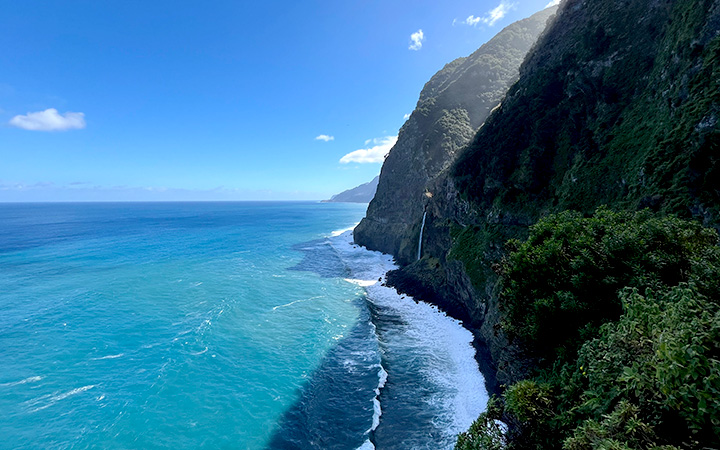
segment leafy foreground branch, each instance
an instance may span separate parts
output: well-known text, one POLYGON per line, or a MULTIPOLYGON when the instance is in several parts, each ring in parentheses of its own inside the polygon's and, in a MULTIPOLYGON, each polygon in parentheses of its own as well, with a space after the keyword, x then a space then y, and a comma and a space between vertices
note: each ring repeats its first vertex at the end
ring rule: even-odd
POLYGON ((673 449, 720 448, 720 250, 716 231, 671 217, 657 217, 647 212, 617 214, 601 208, 590 219, 568 212, 546 218, 533 227, 526 243, 510 242, 511 252, 505 262, 500 300, 505 319, 504 329, 516 343, 521 343, 538 363, 535 377, 510 385, 501 397, 493 399, 488 408, 466 433, 460 435, 455 449, 563 449, 572 450, 608 449, 673 449), (506 434, 497 420, 510 424, 506 434))

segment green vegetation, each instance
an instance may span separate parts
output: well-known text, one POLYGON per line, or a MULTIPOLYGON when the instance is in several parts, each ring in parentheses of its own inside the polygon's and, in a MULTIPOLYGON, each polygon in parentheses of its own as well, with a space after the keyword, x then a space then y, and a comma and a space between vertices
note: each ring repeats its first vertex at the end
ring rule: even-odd
POLYGON ((720 167, 717 157, 720 147, 720 42, 715 19, 709 18, 714 7, 712 0, 661 1, 652 6, 645 0, 631 0, 624 2, 589 1, 562 14, 523 66, 520 79, 509 91, 500 109, 489 118, 457 162, 452 172, 460 192, 483 212, 497 212, 521 217, 528 224, 548 213, 572 209, 588 214, 601 204, 627 209, 647 207, 685 217, 695 216, 710 223, 720 223, 720 167))
POLYGON ((496 292, 485 300, 500 323, 485 320, 485 337, 496 350, 498 370, 509 384, 469 431, 458 438, 457 449, 499 448, 588 450, 593 449, 720 449, 720 254, 716 232, 699 224, 720 228, 720 38, 716 0, 629 0, 621 2, 568 0, 555 25, 548 30, 522 66, 520 78, 461 155, 450 172, 461 197, 471 205, 465 228, 454 230, 449 257, 462 261, 478 293, 496 292), (527 354, 535 371, 528 375, 519 364, 508 369, 516 352, 503 350, 503 335, 527 354), (508 423, 508 432, 497 434, 497 419, 508 423))
POLYGON ((511 24, 472 54, 449 63, 429 80, 423 89, 415 109, 398 134, 398 141, 385 160, 377 192, 368 209, 367 216, 357 227, 354 236, 357 242, 370 248, 393 254, 400 263, 408 264, 416 260, 419 226, 427 199, 424 194, 429 189, 434 190, 432 182, 450 166, 460 151, 473 137, 477 130, 518 77, 518 70, 525 56, 545 27, 546 22, 557 8, 549 8, 535 14, 531 17, 511 24))
POLYGON ((511 252, 504 262, 500 306, 504 314, 503 325, 509 335, 524 341, 530 351, 542 358, 534 377, 511 385, 492 404, 467 433, 460 435, 456 448, 462 450, 492 448, 591 450, 598 449, 666 449, 716 448, 720 442, 720 253, 717 232, 674 217, 659 217, 648 212, 616 213, 601 208, 589 219, 571 211, 547 217, 531 228, 526 242, 510 242, 511 252), (511 425, 507 434, 498 433, 498 418, 511 425))
POLYGON ((496 277, 488 261, 498 260, 502 253, 502 246, 495 244, 509 239, 510 228, 494 224, 484 223, 480 226, 470 226, 463 228, 457 226, 451 227, 452 246, 448 254, 447 258, 461 261, 467 274, 472 281, 476 289, 482 289, 488 281, 496 277))
POLYGON ((530 228, 530 236, 523 244, 515 240, 507 243, 512 252, 503 264, 504 278, 500 306, 505 317, 504 328, 509 336, 522 339, 525 347, 537 356, 553 361, 564 354, 573 357, 583 342, 597 334, 597 329, 605 322, 618 319, 623 309, 617 294, 624 287, 660 290, 690 281, 698 291, 705 294, 717 291, 719 281, 713 268, 720 267, 720 249, 716 248, 718 234, 697 224, 670 217, 656 218, 650 211, 617 213, 601 208, 592 217, 584 218, 578 213, 565 212, 545 218, 530 228))

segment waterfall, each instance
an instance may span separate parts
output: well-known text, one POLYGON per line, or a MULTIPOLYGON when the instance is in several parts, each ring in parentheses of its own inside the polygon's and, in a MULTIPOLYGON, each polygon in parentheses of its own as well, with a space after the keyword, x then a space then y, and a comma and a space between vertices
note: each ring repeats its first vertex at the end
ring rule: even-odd
POLYGON ((427 210, 425 210, 423 216, 422 222, 419 239, 418 245, 417 260, 420 260, 421 258, 422 240, 423 234, 426 218, 427 210))

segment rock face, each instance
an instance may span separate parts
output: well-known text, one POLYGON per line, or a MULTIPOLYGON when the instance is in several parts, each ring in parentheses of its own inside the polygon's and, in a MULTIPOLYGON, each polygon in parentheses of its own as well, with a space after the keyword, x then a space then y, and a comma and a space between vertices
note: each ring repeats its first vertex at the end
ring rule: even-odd
POLYGON ((383 166, 376 195, 370 204, 366 216, 355 230, 355 241, 371 249, 393 254, 403 264, 413 260, 417 250, 417 239, 426 199, 423 194, 429 182, 448 168, 455 159, 460 149, 471 140, 476 131, 498 104, 509 87, 516 80, 521 62, 557 8, 549 8, 528 18, 508 26, 470 56, 458 59, 448 64, 425 85, 415 109, 400 131, 396 145, 392 148, 383 166))
POLYGON ((354 188, 342 192, 333 196, 329 200, 325 200, 322 202, 334 202, 357 203, 369 203, 373 198, 376 192, 379 179, 377 175, 374 179, 367 183, 362 184, 354 188))
POLYGON ((550 28, 523 66, 519 81, 511 88, 501 106, 459 158, 452 174, 460 192, 487 215, 505 217, 509 215, 531 223, 548 211, 574 209, 590 214, 600 203, 630 209, 645 207, 716 223, 720 204, 720 167, 717 162, 719 137, 720 97, 718 64, 720 13, 717 0, 630 0, 624 1, 566 0, 555 25, 550 28))
MULTIPOLYGON (((488 348, 492 369, 500 385, 523 379, 532 363, 503 336, 498 303, 498 263, 504 255, 507 239, 526 237, 528 228, 542 216, 571 208, 588 214, 602 204, 617 210, 647 208, 698 220, 707 226, 720 227, 720 0, 564 0, 557 15, 521 67, 519 79, 464 149, 453 147, 466 139, 471 122, 451 129, 418 122, 421 117, 461 117, 442 107, 434 114, 419 114, 401 130, 408 136, 393 149, 382 170, 378 192, 356 234, 359 243, 394 254, 404 266, 390 278, 400 289, 437 304, 470 325, 488 348), (415 261, 421 218, 426 209, 427 218, 424 230, 422 260, 415 261)), ((486 105, 474 94, 463 101, 486 105)))

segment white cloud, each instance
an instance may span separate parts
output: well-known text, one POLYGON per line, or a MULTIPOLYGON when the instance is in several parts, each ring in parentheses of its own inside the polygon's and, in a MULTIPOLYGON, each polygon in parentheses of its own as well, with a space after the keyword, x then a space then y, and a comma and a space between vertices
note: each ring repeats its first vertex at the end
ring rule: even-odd
POLYGON ((315 140, 318 140, 326 142, 332 141, 335 139, 334 136, 327 135, 323 134, 322 134, 315 137, 315 140))
POLYGON ((86 127, 86 123, 84 117, 84 113, 76 112, 67 112, 63 114, 59 114, 56 108, 50 108, 43 111, 35 112, 30 112, 25 115, 17 115, 10 120, 8 124, 22 129, 36 131, 61 131, 73 129, 82 129, 86 127))
POLYGON ((420 29, 416 32, 411 34, 410 38, 411 42, 410 46, 409 47, 410 50, 414 50, 416 51, 421 49, 425 38, 422 29, 420 29))
MULTIPOLYGON (((479 17, 475 17, 474 15, 470 15, 467 19, 458 22, 460 23, 472 26, 476 26, 482 19, 479 17)), ((456 20, 452 23, 455 24, 456 20)))
POLYGON ((394 146, 397 141, 397 136, 386 136, 388 137, 378 138, 366 142, 366 145, 373 143, 372 147, 357 150, 347 154, 341 158, 339 162, 345 164, 353 162, 358 163, 382 163, 390 150, 394 146))
POLYGON ((561 0, 552 0, 544 7, 547 8, 559 5, 561 0))
POLYGON ((410 118, 411 114, 407 113, 409 114, 406 114, 403 116, 404 120, 408 120, 410 118))
MULTIPOLYGON (((468 16, 466 19, 462 20, 457 19, 453 20, 453 25, 462 24, 474 27, 481 23, 490 26, 492 26, 507 15, 508 12, 515 7, 515 4, 504 0, 502 0, 498 6, 489 11, 481 17, 477 17, 473 15, 468 16)), ((550 4, 546 7, 552 6, 552 4, 557 4, 561 0, 552 0, 550 4)))
POLYGON ((481 21, 489 26, 493 26, 497 22, 503 18, 515 5, 503 0, 499 5, 485 14, 481 21))

